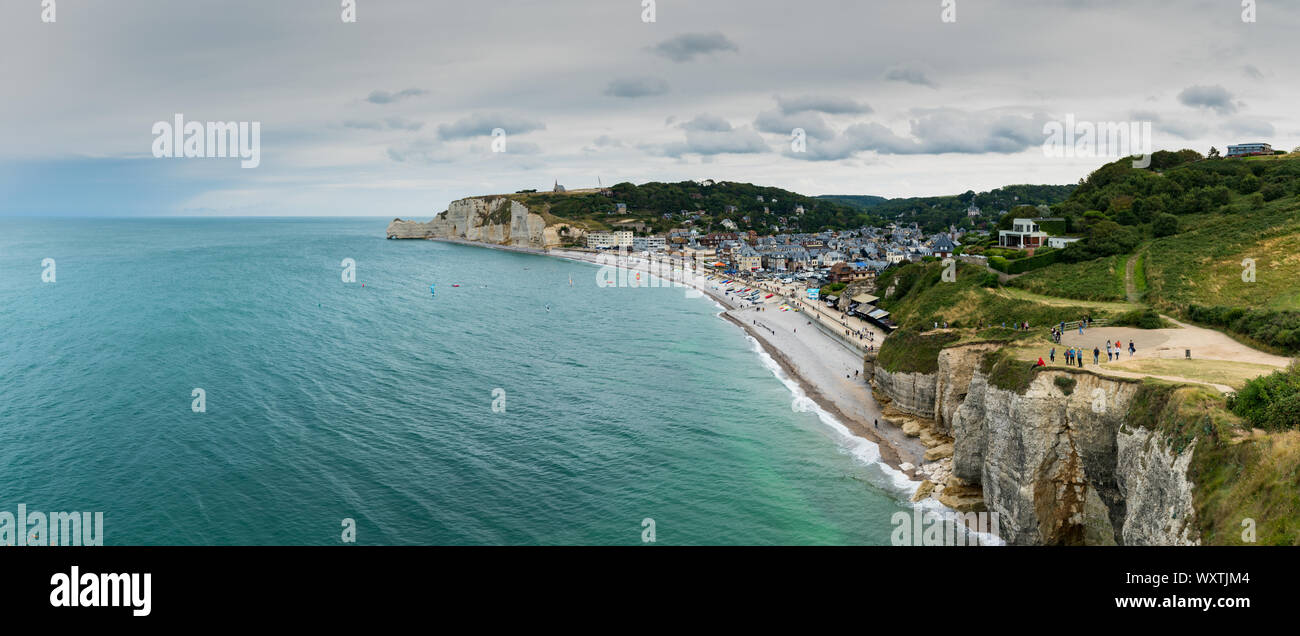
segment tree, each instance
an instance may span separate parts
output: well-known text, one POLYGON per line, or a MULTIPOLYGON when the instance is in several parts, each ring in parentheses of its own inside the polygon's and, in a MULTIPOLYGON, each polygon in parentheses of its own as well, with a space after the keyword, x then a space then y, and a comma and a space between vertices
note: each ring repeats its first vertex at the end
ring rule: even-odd
POLYGON ((1152 223, 1152 229, 1154 236, 1159 237, 1170 236, 1178 233, 1179 223, 1178 218, 1173 215, 1165 213, 1157 214, 1152 223))
POLYGON ((1207 158, 1214 159, 1220 158, 1220 154, 1219 150, 1215 147, 1211 147, 1210 151, 1207 158))
POLYGON ((1242 194, 1250 194, 1256 192, 1260 189, 1261 185, 1260 179, 1252 174, 1247 174, 1236 180, 1235 189, 1242 194))
POLYGON ((1272 201, 1286 196, 1287 192, 1285 186, 1280 183, 1270 183, 1262 188, 1260 192, 1265 200, 1266 201, 1272 201))

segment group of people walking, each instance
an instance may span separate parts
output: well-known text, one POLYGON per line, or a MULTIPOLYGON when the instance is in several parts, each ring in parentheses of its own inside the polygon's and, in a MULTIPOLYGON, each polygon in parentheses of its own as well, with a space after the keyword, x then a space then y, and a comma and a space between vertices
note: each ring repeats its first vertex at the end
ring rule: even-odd
MULTIPOLYGON (((1080 347, 1070 347, 1063 352, 1063 357, 1066 365, 1082 367, 1087 354, 1087 350, 1080 347)), ((1108 361, 1120 360, 1125 344, 1120 340, 1112 341, 1106 340, 1104 351, 1107 356, 1108 361)), ((1094 345, 1092 352, 1094 365, 1099 364, 1099 359, 1103 349, 1094 345)), ((1130 339, 1128 343, 1128 350, 1130 359, 1136 351, 1135 343, 1130 339)), ((1055 363, 1056 348, 1052 347, 1049 353, 1049 359, 1051 363, 1055 363)), ((1041 357, 1038 362, 1042 365, 1041 357)))

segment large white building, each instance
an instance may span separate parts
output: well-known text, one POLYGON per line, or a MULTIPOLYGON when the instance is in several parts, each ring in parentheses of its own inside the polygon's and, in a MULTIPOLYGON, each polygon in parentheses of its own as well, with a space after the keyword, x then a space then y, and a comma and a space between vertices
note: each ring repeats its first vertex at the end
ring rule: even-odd
POLYGON ((666 239, 661 236, 651 236, 649 237, 637 237, 633 238, 632 246, 635 251, 663 251, 666 247, 666 239))
POLYGON ((587 248, 592 249, 633 248, 633 231, 616 231, 614 232, 592 232, 587 234, 587 248))
POLYGON ((613 233, 609 232, 591 232, 586 235, 586 244, 589 249, 609 249, 617 246, 617 241, 613 233))

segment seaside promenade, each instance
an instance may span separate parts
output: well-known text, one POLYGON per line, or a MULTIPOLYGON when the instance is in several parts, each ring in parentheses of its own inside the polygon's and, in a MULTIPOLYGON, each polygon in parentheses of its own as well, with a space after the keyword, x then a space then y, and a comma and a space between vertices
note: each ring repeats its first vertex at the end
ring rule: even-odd
POLYGON ((756 281, 741 277, 746 284, 776 295, 781 301, 797 309, 810 320, 815 320, 823 327, 840 337, 842 342, 853 347, 862 354, 877 349, 887 335, 880 328, 858 317, 827 308, 817 301, 810 301, 799 295, 804 288, 798 285, 788 285, 765 281, 756 281))

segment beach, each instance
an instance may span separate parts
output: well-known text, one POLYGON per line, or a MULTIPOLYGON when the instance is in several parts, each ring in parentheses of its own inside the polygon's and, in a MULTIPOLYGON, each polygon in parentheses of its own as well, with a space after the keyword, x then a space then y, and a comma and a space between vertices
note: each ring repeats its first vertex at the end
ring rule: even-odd
MULTIPOLYGON (((827 312, 821 325, 812 319, 817 316, 801 311, 783 311, 779 308, 787 302, 778 294, 752 305, 726 292, 720 283, 724 278, 693 275, 678 269, 663 270, 657 267, 654 273, 661 274, 672 283, 686 285, 707 295, 725 309, 718 315, 742 329, 760 345, 764 350, 816 405, 831 415, 853 435, 877 445, 881 463, 909 478, 917 478, 915 470, 902 465, 921 466, 926 448, 919 439, 905 435, 902 429, 886 420, 872 394, 867 378, 862 376, 863 353, 869 341, 833 336, 830 330, 840 325, 831 323, 827 312)), ((611 265, 612 257, 591 252, 554 249, 540 254, 601 265, 611 265)), ((632 271, 651 272, 651 266, 642 258, 630 257, 617 263, 632 271)), ((879 333, 870 343, 878 347, 885 335, 879 333)))

